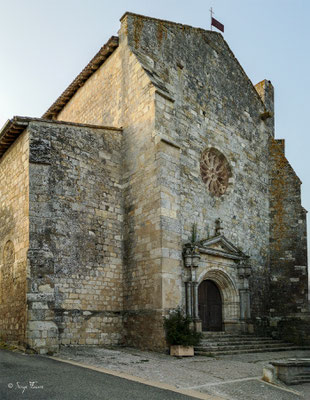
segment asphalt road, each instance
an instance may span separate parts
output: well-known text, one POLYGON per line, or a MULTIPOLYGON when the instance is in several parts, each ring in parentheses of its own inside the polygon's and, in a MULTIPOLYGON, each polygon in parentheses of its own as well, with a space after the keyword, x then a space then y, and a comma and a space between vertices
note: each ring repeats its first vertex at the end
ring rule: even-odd
POLYGON ((46 357, 35 355, 29 355, 2 350, 0 350, 0 400, 13 400, 17 399, 30 400, 71 400, 75 399, 84 400, 120 400, 124 399, 129 400, 193 400, 193 397, 188 396, 117 377, 107 374, 53 360, 46 357))

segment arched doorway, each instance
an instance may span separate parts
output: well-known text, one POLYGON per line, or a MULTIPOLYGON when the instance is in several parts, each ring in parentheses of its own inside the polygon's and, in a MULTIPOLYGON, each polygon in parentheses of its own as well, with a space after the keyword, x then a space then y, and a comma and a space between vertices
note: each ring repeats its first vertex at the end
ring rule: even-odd
POLYGON ((201 282, 198 288, 198 307, 199 317, 202 322, 202 331, 221 331, 223 323, 222 316, 222 299, 220 291, 216 283, 211 280, 205 280, 201 282))

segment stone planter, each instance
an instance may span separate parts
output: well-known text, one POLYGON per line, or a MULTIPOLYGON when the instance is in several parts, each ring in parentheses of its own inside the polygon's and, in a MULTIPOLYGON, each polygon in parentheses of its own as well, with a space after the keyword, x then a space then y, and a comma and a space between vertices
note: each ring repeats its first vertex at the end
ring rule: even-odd
POLYGON ((194 356, 194 348, 195 347, 191 346, 175 345, 171 345, 173 346, 170 346, 170 355, 173 356, 194 356))

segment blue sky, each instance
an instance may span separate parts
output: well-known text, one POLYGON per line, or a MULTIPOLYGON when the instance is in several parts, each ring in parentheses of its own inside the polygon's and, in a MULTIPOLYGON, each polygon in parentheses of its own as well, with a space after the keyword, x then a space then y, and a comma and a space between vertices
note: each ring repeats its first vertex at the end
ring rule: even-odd
POLYGON ((42 115, 107 40, 111 36, 117 34, 119 27, 119 19, 125 11, 129 11, 182 23, 206 29, 210 28, 210 6, 215 12, 215 17, 225 25, 224 37, 246 72, 254 84, 265 78, 271 80, 275 89, 276 137, 286 139, 286 156, 302 181, 302 201, 305 208, 310 210, 310 131, 308 122, 310 103, 309 99, 310 83, 310 0, 180 0, 132 1, 112 0, 0 0, 0 126, 14 115, 38 117, 42 115))

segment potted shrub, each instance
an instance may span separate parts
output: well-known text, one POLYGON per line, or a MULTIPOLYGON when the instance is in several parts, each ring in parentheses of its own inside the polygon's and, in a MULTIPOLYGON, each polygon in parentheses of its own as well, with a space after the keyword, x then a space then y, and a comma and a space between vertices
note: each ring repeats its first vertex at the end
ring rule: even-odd
POLYGON ((189 317, 184 315, 180 309, 177 309, 169 314, 164 320, 164 324, 166 335, 166 339, 170 347, 170 355, 179 356, 194 356, 194 346, 198 345, 200 341, 202 335, 200 332, 196 332, 191 326, 192 325, 192 321, 189 317))

